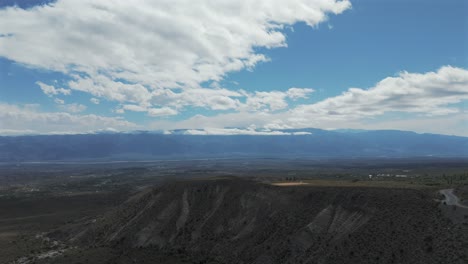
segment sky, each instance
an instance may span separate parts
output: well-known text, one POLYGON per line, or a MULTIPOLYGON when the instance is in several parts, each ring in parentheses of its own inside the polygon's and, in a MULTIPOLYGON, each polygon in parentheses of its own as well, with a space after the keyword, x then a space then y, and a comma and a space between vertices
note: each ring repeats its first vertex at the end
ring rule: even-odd
POLYGON ((325 129, 391 129, 464 136, 468 135, 468 2, 464 0, 260 0, 193 1, 185 0, 126 1, 62 0, 53 1, 16 0, 0 0, 0 135, 92 133, 98 131, 133 131, 137 130, 166 131, 183 128, 201 134, 273 134, 282 129, 318 128, 325 129))

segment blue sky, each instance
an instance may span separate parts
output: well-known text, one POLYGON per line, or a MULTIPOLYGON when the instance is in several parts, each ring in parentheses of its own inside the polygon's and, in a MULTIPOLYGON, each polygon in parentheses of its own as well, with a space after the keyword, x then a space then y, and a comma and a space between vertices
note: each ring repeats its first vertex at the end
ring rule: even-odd
POLYGON ((97 4, 92 0, 76 1, 59 0, 55 2, 45 1, 1 1, 0 6, 0 134, 59 133, 80 133, 101 130, 139 130, 202 129, 210 133, 232 133, 227 127, 241 127, 234 133, 260 131, 266 133, 277 129, 314 127, 328 129, 348 128, 363 129, 396 129, 468 136, 468 2, 460 0, 428 0, 394 1, 386 0, 326 1, 226 1, 222 3, 183 1, 144 3, 121 1, 97 4))

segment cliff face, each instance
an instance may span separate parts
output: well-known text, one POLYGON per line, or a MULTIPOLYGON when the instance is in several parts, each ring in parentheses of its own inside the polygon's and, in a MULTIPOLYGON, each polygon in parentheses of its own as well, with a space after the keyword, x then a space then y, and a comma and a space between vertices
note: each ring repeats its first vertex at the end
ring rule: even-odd
POLYGON ((59 233, 62 239, 79 246, 108 247, 123 251, 145 264, 145 259, 149 261, 156 255, 201 261, 207 263, 436 263, 440 262, 455 263, 463 257, 452 252, 463 252, 462 246, 455 241, 446 241, 447 237, 454 236, 446 231, 448 223, 442 217, 430 194, 415 190, 364 188, 350 188, 280 187, 236 179, 221 180, 200 180, 172 183, 159 187, 142 191, 111 212, 107 212, 99 218, 81 225, 64 229, 59 233))

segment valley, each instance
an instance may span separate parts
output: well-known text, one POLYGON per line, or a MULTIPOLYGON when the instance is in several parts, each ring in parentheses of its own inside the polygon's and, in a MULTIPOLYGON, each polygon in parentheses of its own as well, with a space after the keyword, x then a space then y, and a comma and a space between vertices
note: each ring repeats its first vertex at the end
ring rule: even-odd
POLYGON ((468 256, 468 209, 446 202, 439 190, 452 189, 461 204, 468 204, 463 195, 468 185, 468 164, 460 159, 404 160, 393 159, 327 160, 228 159, 214 160, 154 161, 143 163, 21 164, 0 166, 0 231, 1 263, 263 263, 466 263, 468 256), (396 177, 404 173, 408 177, 396 177))

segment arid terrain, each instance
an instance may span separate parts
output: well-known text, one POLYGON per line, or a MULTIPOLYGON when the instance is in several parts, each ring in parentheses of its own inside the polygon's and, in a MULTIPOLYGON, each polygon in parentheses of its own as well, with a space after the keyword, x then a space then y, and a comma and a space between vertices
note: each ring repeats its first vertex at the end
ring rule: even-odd
POLYGON ((461 263, 468 263, 468 209, 448 203, 445 197, 438 192, 443 189, 453 189, 461 204, 466 205, 467 167, 464 161, 429 161, 425 166, 419 162, 383 161, 340 162, 340 167, 331 162, 247 160, 171 161, 136 164, 121 163, 111 164, 25 164, 1 167, 2 188, 0 198, 0 263, 461 263))

